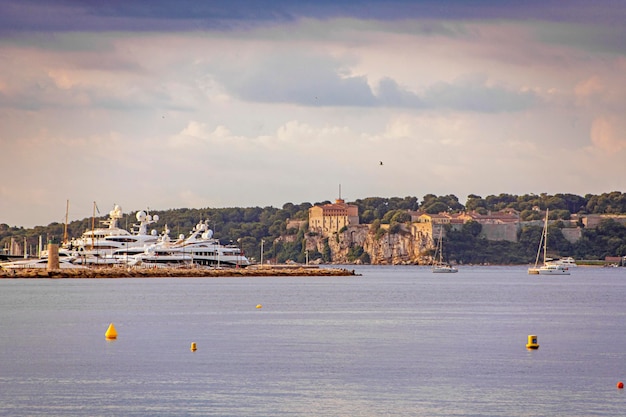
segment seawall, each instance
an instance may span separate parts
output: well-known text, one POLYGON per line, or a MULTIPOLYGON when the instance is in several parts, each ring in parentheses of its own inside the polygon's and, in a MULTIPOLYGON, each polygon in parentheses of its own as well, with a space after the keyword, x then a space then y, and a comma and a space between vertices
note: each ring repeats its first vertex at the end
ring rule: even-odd
POLYGON ((0 278, 8 279, 31 278, 157 278, 180 277, 214 278, 225 277, 275 277, 346 276, 356 276, 354 270, 339 268, 315 268, 294 266, 290 267, 264 267, 255 268, 225 268, 221 269, 211 268, 123 268, 119 267, 105 268, 87 268, 47 270, 43 269, 14 269, 10 270, 0 269, 0 278))

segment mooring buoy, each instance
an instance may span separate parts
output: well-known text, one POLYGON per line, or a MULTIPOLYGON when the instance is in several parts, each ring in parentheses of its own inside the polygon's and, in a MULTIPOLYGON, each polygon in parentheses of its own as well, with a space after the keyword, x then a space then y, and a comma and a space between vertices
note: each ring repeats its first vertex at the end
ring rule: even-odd
POLYGON ((110 324, 105 334, 105 338, 108 340, 113 340, 117 338, 117 333, 113 323, 110 323, 110 324))
POLYGON ((539 348, 539 344, 537 342, 537 336, 535 335, 528 335, 528 342, 525 346, 529 349, 537 349, 539 348))
POLYGON ((260 305, 259 303, 256 307, 257 309, 261 309, 262 307, 261 303, 260 305))
POLYGON ((191 345, 190 350, 193 352, 195 352, 197 349, 196 343, 194 342, 192 342, 191 345))
POLYGON ((623 389, 624 387, 624 383, 621 381, 620 380, 617 384, 617 388, 619 389, 623 389))

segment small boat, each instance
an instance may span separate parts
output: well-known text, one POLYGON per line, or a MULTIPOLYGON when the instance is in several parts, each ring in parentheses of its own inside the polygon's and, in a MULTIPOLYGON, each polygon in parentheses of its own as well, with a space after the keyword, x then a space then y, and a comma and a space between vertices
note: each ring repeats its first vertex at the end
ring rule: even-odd
POLYGON ((443 232, 440 224, 440 230, 438 242, 434 257, 432 268, 432 273, 454 273, 459 272, 457 268, 444 262, 443 261, 443 245, 442 236, 443 232), (439 259, 436 258, 438 254, 439 259))
POLYGON ((549 262, 546 256, 547 250, 548 226, 548 217, 549 211, 547 208, 546 211, 544 225, 534 266, 528 269, 528 274, 533 275, 570 275, 568 266, 552 262, 549 262), (542 250, 543 248, 543 265, 539 265, 539 260, 541 256, 542 250))

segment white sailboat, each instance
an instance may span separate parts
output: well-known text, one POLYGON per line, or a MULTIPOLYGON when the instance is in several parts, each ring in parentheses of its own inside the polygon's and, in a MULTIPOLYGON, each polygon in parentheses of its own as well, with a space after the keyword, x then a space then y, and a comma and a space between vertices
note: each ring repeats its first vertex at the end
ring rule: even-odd
POLYGON ((455 267, 443 262, 443 252, 442 243, 443 245, 442 236, 443 234, 442 225, 440 225, 439 232, 439 237, 437 246, 433 261, 432 270, 433 273, 455 273, 459 270, 455 267))
POLYGON ((546 210, 544 225, 540 241, 534 266, 528 269, 528 274, 535 275, 570 275, 568 267, 564 265, 547 262, 547 256, 546 258, 547 250, 548 226, 548 219, 549 209, 546 210), (540 256, 543 248, 543 265, 539 265, 540 256))

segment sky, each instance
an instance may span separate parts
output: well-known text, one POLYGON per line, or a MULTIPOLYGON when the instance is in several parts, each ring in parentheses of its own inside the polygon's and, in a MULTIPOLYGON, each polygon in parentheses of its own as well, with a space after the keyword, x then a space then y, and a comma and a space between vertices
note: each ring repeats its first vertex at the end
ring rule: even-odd
POLYGON ((64 221, 69 200, 69 221, 92 216, 94 201, 103 216, 117 204, 126 212, 183 208, 260 207, 320 202, 341 197, 348 201, 370 197, 395 197, 455 194, 463 205, 469 195, 568 193, 582 195, 624 190, 626 170, 626 1, 396 0, 290 0, 138 1, 2 0, 0 10, 0 224, 28 227, 64 221))

